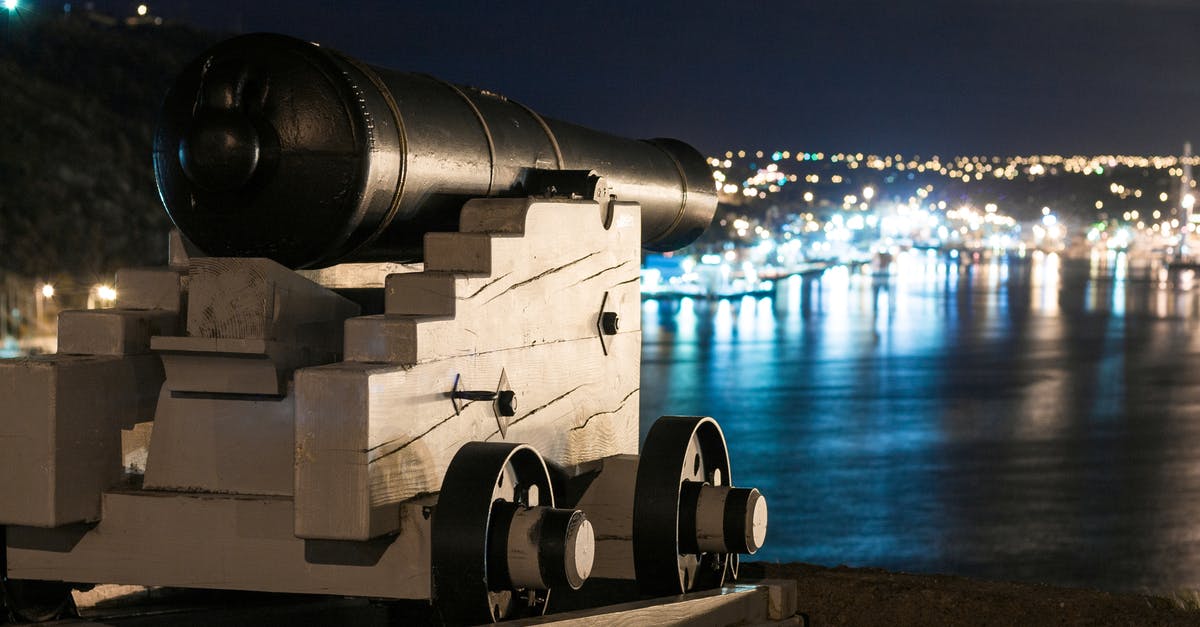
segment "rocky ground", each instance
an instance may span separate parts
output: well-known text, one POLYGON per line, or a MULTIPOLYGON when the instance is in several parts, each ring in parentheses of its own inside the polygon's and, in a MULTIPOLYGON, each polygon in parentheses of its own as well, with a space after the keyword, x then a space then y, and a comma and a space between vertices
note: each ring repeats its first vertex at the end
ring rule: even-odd
MULTIPOLYGON (((1170 598, 1030 584, 979 580, 956 576, 904 574, 876 569, 751 562, 741 565, 740 580, 791 579, 797 582, 799 611, 809 627, 856 626, 936 626, 940 627, 1033 626, 1200 626, 1200 596, 1170 598)), ((407 614, 359 599, 153 589, 131 586, 101 586, 92 591, 75 595, 83 620, 66 620, 61 624, 147 625, 177 625, 346 624, 364 625, 419 624, 425 620, 408 620, 407 614)))
POLYGON ((993 625, 1120 626, 1200 626, 1200 613, 1195 598, 1167 598, 1030 584, 978 580, 954 576, 895 573, 878 569, 840 567, 832 568, 803 564, 777 564, 752 562, 741 565, 740 579, 769 578, 793 579, 797 582, 799 609, 811 627, 862 625, 923 625, 978 627, 993 625))

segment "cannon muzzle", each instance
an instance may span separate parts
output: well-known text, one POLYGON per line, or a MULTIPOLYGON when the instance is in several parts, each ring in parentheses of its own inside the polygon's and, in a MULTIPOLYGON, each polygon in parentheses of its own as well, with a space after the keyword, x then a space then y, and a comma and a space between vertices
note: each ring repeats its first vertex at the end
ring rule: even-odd
POLYGON ((154 164, 161 199, 176 226, 209 255, 269 257, 292 268, 325 266, 344 261, 419 261, 425 232, 455 230, 460 206, 469 198, 539 194, 525 185, 533 172, 548 170, 590 170, 601 176, 616 199, 641 203, 643 244, 648 250, 672 250, 689 244, 709 225, 717 203, 711 171, 701 153, 681 142, 667 139, 629 140, 548 118, 493 92, 450 84, 430 76, 373 68, 333 50, 282 35, 256 34, 234 38, 212 48, 187 66, 167 95, 154 142, 154 164))

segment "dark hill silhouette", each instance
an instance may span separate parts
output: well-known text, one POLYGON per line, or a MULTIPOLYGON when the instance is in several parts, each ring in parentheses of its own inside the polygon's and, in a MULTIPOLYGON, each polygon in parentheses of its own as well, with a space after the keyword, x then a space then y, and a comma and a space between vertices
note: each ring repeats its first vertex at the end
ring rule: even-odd
POLYGON ((177 25, 111 26, 79 14, 53 17, 22 16, 0 31, 0 270, 31 276, 101 276, 123 266, 159 263, 165 260, 166 234, 171 225, 157 197, 151 165, 151 140, 160 102, 176 73, 190 60, 220 37, 177 25))

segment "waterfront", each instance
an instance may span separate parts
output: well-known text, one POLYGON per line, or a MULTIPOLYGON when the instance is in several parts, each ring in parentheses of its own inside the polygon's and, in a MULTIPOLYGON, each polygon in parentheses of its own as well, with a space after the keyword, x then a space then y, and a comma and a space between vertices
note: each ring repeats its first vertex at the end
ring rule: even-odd
POLYGON ((817 278, 788 280, 770 297, 732 301, 647 301, 643 306, 642 433, 654 417, 667 413, 715 415, 731 443, 735 483, 758 486, 771 498, 771 531, 761 559, 880 567, 1135 591, 1200 589, 1200 317, 1200 295, 1187 278, 1141 269, 1116 252, 1076 261, 1048 255, 986 257, 969 264, 931 253, 901 254, 891 275, 876 275, 836 267, 817 278))

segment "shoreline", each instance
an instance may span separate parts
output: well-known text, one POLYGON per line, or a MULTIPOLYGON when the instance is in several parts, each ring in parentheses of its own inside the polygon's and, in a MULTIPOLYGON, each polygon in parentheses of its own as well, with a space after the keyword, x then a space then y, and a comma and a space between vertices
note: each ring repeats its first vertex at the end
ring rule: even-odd
POLYGON ((1116 593, 1080 588, 975 579, 953 575, 900 573, 875 568, 827 567, 801 563, 745 562, 739 568, 739 579, 790 579, 797 582, 798 610, 810 627, 865 625, 937 625, 946 627, 1000 625, 1116 625, 1200 626, 1200 594, 1173 598, 1131 593, 1116 593))

